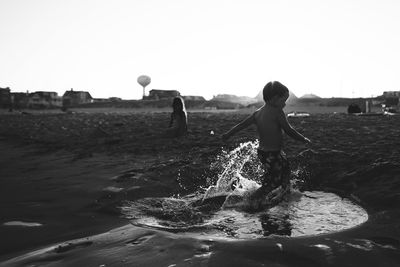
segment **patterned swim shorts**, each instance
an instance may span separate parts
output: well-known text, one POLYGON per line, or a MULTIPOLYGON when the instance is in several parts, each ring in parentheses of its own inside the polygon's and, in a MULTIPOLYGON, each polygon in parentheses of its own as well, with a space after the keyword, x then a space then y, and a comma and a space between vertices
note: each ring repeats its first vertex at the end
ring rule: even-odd
POLYGON ((258 156, 263 166, 264 170, 264 175, 262 183, 262 187, 269 187, 273 189, 281 185, 285 186, 289 185, 290 179, 290 170, 289 163, 287 159, 286 154, 282 151, 271 151, 265 152, 267 151, 258 150, 258 156))

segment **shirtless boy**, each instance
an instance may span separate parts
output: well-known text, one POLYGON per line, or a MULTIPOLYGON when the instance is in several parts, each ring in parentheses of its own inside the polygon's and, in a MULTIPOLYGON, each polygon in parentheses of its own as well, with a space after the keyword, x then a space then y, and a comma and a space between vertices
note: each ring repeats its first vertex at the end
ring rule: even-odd
POLYGON ((253 124, 256 125, 259 138, 258 156, 264 168, 264 176, 261 187, 255 192, 254 197, 261 198, 279 186, 288 187, 290 180, 290 172, 289 163, 285 154, 282 149, 283 147, 283 137, 282 133, 284 132, 293 139, 306 143, 312 142, 293 128, 289 123, 283 111, 285 103, 289 96, 289 89, 278 81, 274 81, 266 84, 263 90, 263 97, 265 104, 251 115, 247 118, 222 135, 223 140, 228 140, 231 136, 253 124))

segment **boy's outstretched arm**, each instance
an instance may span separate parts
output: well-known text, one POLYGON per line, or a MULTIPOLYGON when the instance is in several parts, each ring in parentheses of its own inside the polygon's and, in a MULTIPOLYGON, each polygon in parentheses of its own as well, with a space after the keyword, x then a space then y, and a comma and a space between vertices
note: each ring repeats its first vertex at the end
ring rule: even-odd
POLYGON ((306 143, 311 143, 310 139, 307 138, 301 134, 290 125, 287 119, 287 118, 283 112, 284 111, 282 111, 279 116, 279 122, 282 128, 285 132, 287 135, 296 140, 306 143))
POLYGON ((222 139, 224 140, 228 140, 231 136, 240 131, 246 128, 255 122, 254 115, 253 113, 252 115, 251 115, 235 126, 227 132, 222 135, 222 139))

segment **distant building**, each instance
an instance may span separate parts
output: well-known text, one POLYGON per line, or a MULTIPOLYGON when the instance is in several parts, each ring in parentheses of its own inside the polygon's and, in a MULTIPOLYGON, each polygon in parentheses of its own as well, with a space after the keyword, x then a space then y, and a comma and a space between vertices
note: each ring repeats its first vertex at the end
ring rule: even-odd
POLYGON ((385 91, 384 93, 383 91, 384 103, 387 106, 398 106, 400 103, 400 91, 385 91))
POLYGON ((9 108, 11 103, 11 98, 10 89, 9 87, 3 88, 0 87, 0 108, 9 108))
POLYGON ((93 103, 99 103, 110 102, 110 99, 108 98, 94 98, 92 99, 93 103))
POLYGON ((91 103, 93 102, 93 99, 89 92, 83 91, 74 91, 71 87, 71 90, 64 93, 62 103, 63 106, 66 107, 82 104, 91 103))
POLYGON ((29 97, 30 96, 29 92, 24 93, 22 92, 15 92, 11 93, 12 104, 13 108, 18 109, 26 108, 28 107, 29 97))
POLYGON ((205 101, 205 98, 202 96, 182 96, 182 97, 185 101, 188 100, 203 101, 205 101))
POLYGON ((122 98, 116 97, 112 97, 108 98, 93 98, 92 101, 94 103, 99 103, 114 102, 118 102, 122 101, 122 98))
POLYGON ((176 90, 165 90, 153 89, 149 91, 149 95, 143 99, 152 100, 168 99, 173 98, 179 96, 180 96, 180 92, 176 90))
POLYGON ((385 91, 384 90, 383 95, 385 98, 395 97, 400 98, 400 91, 385 91))
POLYGON ((31 93, 29 96, 28 102, 27 104, 28 108, 50 108, 61 107, 62 105, 62 99, 56 92, 36 91, 38 92, 31 93))
POLYGON ((384 103, 384 100, 376 99, 372 99, 371 101, 373 106, 375 106, 380 105, 384 103))
POLYGON ((111 97, 110 96, 109 101, 113 102, 117 102, 122 101, 122 99, 118 97, 111 97))

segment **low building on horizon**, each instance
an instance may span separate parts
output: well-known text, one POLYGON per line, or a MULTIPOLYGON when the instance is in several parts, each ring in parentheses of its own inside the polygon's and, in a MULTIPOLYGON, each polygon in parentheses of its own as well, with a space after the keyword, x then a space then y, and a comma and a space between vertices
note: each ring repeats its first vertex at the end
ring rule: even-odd
POLYGON ((74 91, 72 87, 71 90, 65 92, 63 96, 62 105, 64 107, 68 107, 83 104, 92 103, 93 101, 93 99, 89 92, 85 91, 74 91))
POLYGON ((109 101, 114 102, 118 102, 122 101, 122 98, 116 97, 109 97, 109 99, 108 97, 109 101))
POLYGON ((0 86, 0 108, 10 108, 11 102, 11 92, 9 87, 1 88, 0 86))
POLYGON ((176 90, 165 90, 157 89, 153 89, 149 91, 149 95, 143 97, 143 100, 153 100, 170 99, 179 96, 181 96, 180 92, 176 90))
POLYGON ((27 103, 27 107, 30 108, 60 108, 62 105, 62 98, 60 95, 59 97, 57 92, 42 91, 37 91, 29 94, 29 98, 27 103))
POLYGON ((383 97, 387 98, 388 97, 395 97, 400 98, 400 91, 384 91, 383 93, 383 97))
POLYGON ((28 108, 28 104, 30 96, 30 94, 27 90, 27 92, 12 92, 11 95, 12 108, 17 109, 19 109, 28 108))
POLYGON ((399 106, 400 104, 400 91, 384 91, 383 94, 384 101, 383 102, 385 106, 393 106, 391 107, 399 106))
POLYGON ((94 103, 99 103, 114 102, 118 102, 122 101, 122 98, 116 97, 111 97, 107 98, 93 98, 92 101, 94 103))
POLYGON ((197 96, 190 95, 186 96, 180 96, 182 97, 184 101, 190 100, 195 101, 206 101, 204 97, 202 96, 197 96))
POLYGON ((110 102, 110 99, 108 98, 93 98, 93 103, 101 103, 110 102))
MULTIPOLYGON (((11 92, 11 89, 9 87, 3 88, 0 87, 0 108, 17 109, 24 109, 28 108, 35 109, 60 108, 66 105, 68 107, 74 105, 89 103, 93 103, 93 99, 88 91, 75 91, 72 89, 65 92, 63 96, 59 96, 57 92, 47 91, 37 91, 30 93, 29 91, 23 92, 11 92)), ((109 98, 108 101, 118 101, 121 99, 117 97, 109 98)))

